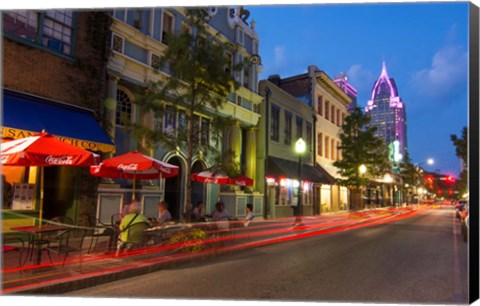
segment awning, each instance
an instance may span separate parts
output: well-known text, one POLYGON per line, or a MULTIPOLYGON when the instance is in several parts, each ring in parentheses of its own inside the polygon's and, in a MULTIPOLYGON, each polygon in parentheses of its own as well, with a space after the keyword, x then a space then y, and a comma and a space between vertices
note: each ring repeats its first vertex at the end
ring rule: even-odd
MULTIPOLYGON (((268 163, 268 167, 267 176, 279 177, 292 178, 298 179, 298 174, 299 167, 298 162, 282 159, 274 157, 269 157, 268 163)), ((329 185, 336 184, 336 180, 325 170, 321 166, 317 165, 315 167, 303 164, 302 165, 302 180, 309 181, 314 183, 329 184, 329 185)))
POLYGON ((44 99, 10 91, 3 90, 3 113, 2 138, 11 138, 16 139, 30 136, 43 130, 58 137, 63 141, 76 146, 93 151, 110 152, 115 152, 115 147, 107 134, 97 122, 94 117, 93 111, 75 106, 62 104, 44 99))

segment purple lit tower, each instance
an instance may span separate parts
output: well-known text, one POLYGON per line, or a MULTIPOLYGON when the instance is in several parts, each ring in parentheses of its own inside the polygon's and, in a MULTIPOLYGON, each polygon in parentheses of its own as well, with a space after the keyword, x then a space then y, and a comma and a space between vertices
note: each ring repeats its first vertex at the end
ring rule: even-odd
POLYGON ((376 136, 383 138, 390 149, 390 160, 397 162, 401 161, 407 150, 406 112, 405 105, 399 95, 394 79, 389 77, 387 71, 385 61, 382 62, 382 70, 379 78, 374 84, 371 97, 365 108, 366 113, 371 119, 370 125, 377 127, 376 136))
POLYGON ((347 105, 347 108, 350 112, 357 107, 357 90, 348 82, 348 78, 346 74, 342 72, 332 81, 338 86, 351 98, 352 102, 347 105))

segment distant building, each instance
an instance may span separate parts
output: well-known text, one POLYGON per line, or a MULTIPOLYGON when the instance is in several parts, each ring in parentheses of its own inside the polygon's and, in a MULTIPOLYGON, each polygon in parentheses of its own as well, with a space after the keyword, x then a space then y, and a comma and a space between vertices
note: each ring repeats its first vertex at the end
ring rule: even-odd
MULTIPOLYGON (((333 178, 339 178, 338 169, 332 164, 343 157, 340 149, 341 143, 339 136, 346 116, 348 112, 347 105, 351 103, 351 98, 342 90, 341 90, 327 74, 314 65, 310 65, 306 73, 293 76, 281 79, 278 75, 270 76, 268 80, 308 106, 313 109, 315 121, 314 128, 315 128, 313 145, 315 152, 315 165, 324 170, 333 178)), ((333 180, 329 183, 325 183, 313 191, 319 195, 314 201, 313 214, 336 211, 345 210, 348 208, 348 191, 346 187, 340 186, 333 180)))
POLYGON ((349 112, 350 112, 357 107, 357 90, 348 82, 348 78, 346 74, 342 72, 333 80, 335 84, 336 84, 350 97, 352 102, 346 106, 349 112))
POLYGON ((387 71, 385 62, 383 62, 381 74, 378 79, 374 84, 372 91, 371 98, 368 102, 365 108, 366 113, 371 119, 370 125, 377 127, 376 136, 384 139, 386 144, 390 148, 390 153, 389 157, 392 162, 400 162, 407 151, 406 118, 406 114, 405 105, 401 98, 398 94, 398 90, 396 85, 394 79, 389 77, 387 71))

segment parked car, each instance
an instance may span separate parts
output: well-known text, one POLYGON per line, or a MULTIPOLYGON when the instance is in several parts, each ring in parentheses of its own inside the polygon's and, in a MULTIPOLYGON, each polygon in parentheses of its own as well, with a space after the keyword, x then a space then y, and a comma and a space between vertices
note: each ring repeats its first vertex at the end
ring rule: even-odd
POLYGON ((460 212, 461 228, 461 233, 463 241, 467 242, 468 238, 469 218, 469 208, 468 203, 462 208, 464 209, 460 212))
POLYGON ((461 214, 465 207, 466 206, 468 206, 468 201, 464 200, 460 200, 455 204, 455 208, 456 212, 455 212, 458 219, 461 220, 461 214))

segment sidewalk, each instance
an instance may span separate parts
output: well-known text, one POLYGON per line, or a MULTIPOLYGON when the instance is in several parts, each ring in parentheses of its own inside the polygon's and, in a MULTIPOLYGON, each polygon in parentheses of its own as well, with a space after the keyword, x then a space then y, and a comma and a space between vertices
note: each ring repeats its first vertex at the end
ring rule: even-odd
POLYGON ((380 222, 388 222, 399 216, 408 217, 420 209, 412 208, 382 209, 303 217, 301 226, 294 226, 294 218, 287 218, 271 220, 256 220, 248 227, 244 227, 240 222, 231 222, 231 230, 226 234, 210 228, 203 228, 207 234, 206 239, 193 241, 177 242, 167 241, 163 243, 132 251, 117 257, 110 254, 105 254, 106 240, 100 241, 94 253, 87 254, 90 241, 86 239, 83 246, 87 248, 82 251, 82 261, 79 260, 79 254, 71 254, 63 266, 62 259, 51 262, 45 253, 41 265, 37 266, 28 261, 25 266, 18 268, 18 252, 8 252, 4 254, 1 284, 2 288, 2 294, 57 294, 144 274, 183 264, 250 248, 323 234, 336 231, 374 225, 380 222))

